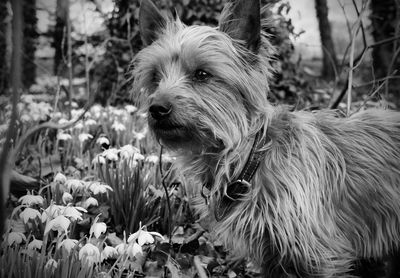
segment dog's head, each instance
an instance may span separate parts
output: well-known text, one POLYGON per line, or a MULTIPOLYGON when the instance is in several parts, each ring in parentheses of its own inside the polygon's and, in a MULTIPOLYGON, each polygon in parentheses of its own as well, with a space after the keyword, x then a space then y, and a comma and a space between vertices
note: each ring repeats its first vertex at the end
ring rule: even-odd
POLYGON ((270 106, 267 101, 268 81, 271 70, 269 59, 272 50, 261 30, 259 0, 240 0, 227 4, 222 13, 219 26, 215 28, 206 26, 186 26, 180 20, 164 16, 150 0, 142 0, 139 16, 140 29, 143 42, 146 47, 134 58, 134 89, 145 101, 145 106, 148 111, 148 120, 150 128, 160 143, 170 148, 204 152, 209 150, 232 149, 239 145, 241 141, 263 124, 259 118, 269 112, 270 106))

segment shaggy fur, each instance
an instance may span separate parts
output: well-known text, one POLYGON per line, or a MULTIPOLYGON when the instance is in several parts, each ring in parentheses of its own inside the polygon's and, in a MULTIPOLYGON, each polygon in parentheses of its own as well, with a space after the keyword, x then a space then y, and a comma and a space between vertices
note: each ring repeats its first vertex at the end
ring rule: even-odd
POLYGON ((346 118, 339 118, 333 111, 305 112, 290 112, 284 107, 271 105, 267 100, 268 80, 271 74, 270 55, 273 51, 266 38, 260 31, 258 1, 240 0, 225 7, 218 29, 205 26, 185 26, 180 20, 164 17, 149 0, 143 0, 140 15, 140 27, 146 47, 134 59, 134 89, 146 99, 144 106, 149 108, 149 126, 159 142, 177 153, 179 166, 188 177, 202 184, 212 184, 211 192, 212 204, 218 203, 226 191, 226 185, 241 173, 252 145, 254 136, 262 127, 270 140, 265 146, 266 154, 252 181, 252 190, 241 198, 228 216, 215 224, 215 231, 230 249, 240 258, 249 257, 263 268, 264 274, 270 277, 282 277, 291 273, 301 277, 349 277, 357 258, 380 258, 397 249, 400 241, 400 113, 382 110, 365 110, 346 118), (151 109, 156 103, 170 109, 167 117, 159 118, 154 116, 151 109), (199 73, 207 73, 203 78, 199 73))

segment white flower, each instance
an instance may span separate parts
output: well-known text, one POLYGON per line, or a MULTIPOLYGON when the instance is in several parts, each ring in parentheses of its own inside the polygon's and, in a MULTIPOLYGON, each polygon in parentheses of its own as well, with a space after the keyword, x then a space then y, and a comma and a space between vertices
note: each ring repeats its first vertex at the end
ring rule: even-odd
POLYGON ((44 233, 45 235, 47 234, 52 230, 60 232, 63 232, 67 233, 67 230, 71 222, 69 219, 62 215, 60 215, 55 218, 47 222, 44 233))
POLYGON ((96 263, 100 261, 100 252, 98 248, 94 245, 90 243, 87 243, 80 249, 79 254, 79 260, 83 260, 87 263, 91 264, 96 263))
POLYGON ((134 160, 138 160, 139 161, 140 160, 141 161, 145 159, 145 157, 141 154, 139 153, 135 153, 133 157, 134 160))
POLYGON ((57 269, 58 265, 58 262, 51 258, 50 258, 47 263, 46 262, 45 269, 49 270, 48 269, 52 270, 50 271, 53 272, 57 269))
POLYGON ((98 202, 95 198, 91 197, 89 197, 89 198, 82 202, 82 206, 85 208, 89 208, 91 206, 98 206, 98 202))
POLYGON ((140 230, 130 235, 128 239, 128 243, 131 243, 136 241, 137 239, 137 243, 141 246, 142 246, 145 244, 149 244, 154 243, 154 239, 153 235, 156 236, 161 237, 159 238, 164 239, 164 237, 160 234, 156 232, 150 232, 146 231, 141 228, 140 230))
POLYGON ((113 129, 118 132, 123 131, 127 130, 126 129, 125 125, 117 121, 113 123, 111 127, 113 129))
POLYGON ((107 246, 102 250, 101 255, 101 261, 104 261, 105 259, 112 258, 116 258, 118 256, 118 252, 115 248, 110 246, 107 246))
POLYGON ((146 137, 146 133, 140 132, 135 132, 134 135, 135 138, 139 141, 145 138, 146 137))
POLYGON ((93 235, 97 238, 99 238, 101 234, 106 232, 107 227, 105 223, 103 222, 97 222, 92 225, 89 232, 90 235, 95 234, 93 235))
POLYGON ((159 160, 159 157, 155 155, 150 155, 146 157, 145 161, 149 163, 157 164, 159 160))
POLYGON ((126 250, 126 252, 130 258, 134 258, 137 254, 143 254, 142 247, 140 245, 135 242, 136 243, 130 244, 129 244, 126 250))
POLYGON ((139 154, 139 149, 129 144, 128 145, 124 145, 124 146, 120 148, 120 156, 124 159, 128 159, 132 157, 136 154, 139 154))
POLYGON ((59 133, 57 136, 57 140, 61 141, 65 141, 73 139, 71 138, 73 137, 69 134, 65 133, 59 133))
POLYGON ((76 191, 84 188, 85 186, 85 185, 84 181, 76 179, 70 179, 65 182, 67 183, 65 183, 68 189, 69 190, 76 191))
POLYGON ((82 213, 80 212, 85 212, 86 214, 87 210, 86 209, 79 207, 75 207, 69 206, 67 207, 66 207, 62 213, 65 217, 69 217, 70 218, 74 221, 78 220, 82 220, 82 213))
POLYGON ((75 124, 74 129, 80 130, 84 128, 82 127, 84 127, 82 123, 78 122, 80 123, 75 124))
POLYGON ((63 125, 69 122, 67 119, 63 118, 62 118, 58 120, 58 124, 61 125, 63 125))
POLYGON ((81 143, 82 143, 89 139, 91 139, 94 137, 90 134, 86 133, 82 133, 78 135, 78 138, 81 143))
POLYGON ((97 122, 93 119, 87 119, 85 122, 85 124, 86 126, 90 126, 97 125, 97 122))
POLYGON ((59 172, 59 173, 56 174, 54 178, 54 182, 58 182, 59 183, 64 184, 67 180, 66 176, 59 172))
POLYGON ((98 154, 98 156, 97 154, 93 160, 92 159, 92 164, 95 165, 100 165, 98 164, 102 165, 106 163, 106 161, 104 157, 100 154, 98 154))
POLYGON ((131 114, 137 111, 138 110, 137 107, 128 104, 128 105, 125 106, 125 110, 129 113, 131 114))
POLYGON ((107 190, 112 191, 114 190, 108 185, 104 184, 103 184, 99 182, 94 182, 90 184, 89 189, 95 195, 101 194, 103 193, 107 193, 107 190))
POLYGON ((64 192, 62 198, 63 203, 66 204, 70 203, 73 199, 73 197, 70 193, 66 192, 64 192))
POLYGON ((115 148, 109 148, 111 149, 104 150, 102 154, 105 158, 112 161, 116 161, 118 160, 118 156, 119 150, 118 150, 115 148))
POLYGON ((121 244, 118 244, 115 248, 119 255, 122 255, 126 253, 126 250, 127 244, 123 243, 119 243, 121 244))
POLYGON ((9 246, 13 245, 14 243, 17 244, 17 245, 22 243, 22 241, 26 241, 26 239, 25 235, 21 232, 10 232, 8 235, 7 242, 9 246))
POLYGON ((35 249, 40 250, 42 248, 43 242, 42 240, 33 239, 28 245, 28 249, 31 250, 35 249))
POLYGON ((65 207, 59 205, 51 204, 49 207, 44 210, 41 216, 41 219, 43 223, 47 221, 47 220, 51 220, 60 215, 61 214, 61 210, 65 207))
POLYGON ((39 211, 35 209, 30 208, 26 208, 20 213, 20 217, 23 219, 24 223, 26 223, 31 219, 41 218, 41 215, 39 211))
POLYGON ((75 247, 78 242, 78 240, 71 239, 67 238, 68 239, 63 240, 60 245, 60 249, 61 247, 63 248, 68 252, 66 253, 70 253, 73 248, 75 247))
POLYGON ((31 206, 34 205, 43 205, 44 200, 42 196, 38 195, 33 195, 27 194, 29 195, 25 195, 19 198, 18 202, 19 202, 23 205, 31 206))
POLYGON ((109 139, 105 137, 99 137, 96 141, 97 144, 100 145, 107 144, 105 145, 110 145, 109 139))

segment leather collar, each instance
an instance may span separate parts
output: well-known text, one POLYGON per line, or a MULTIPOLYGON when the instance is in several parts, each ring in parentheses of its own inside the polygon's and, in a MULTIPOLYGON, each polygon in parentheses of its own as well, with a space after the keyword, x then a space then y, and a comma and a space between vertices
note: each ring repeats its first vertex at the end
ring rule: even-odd
MULTIPOLYGON (((219 222, 227 216, 234 206, 236 201, 237 201, 245 194, 250 191, 252 186, 251 181, 258 168, 260 163, 266 152, 265 148, 263 148, 269 140, 267 136, 263 136, 264 130, 263 128, 256 133, 254 140, 250 153, 242 171, 237 179, 228 183, 227 188, 227 193, 221 192, 222 196, 219 202, 215 204, 214 212, 216 220, 219 222)), ((206 188, 210 190, 212 186, 208 185, 205 185, 206 188)), ((202 195, 207 201, 207 199, 202 189, 202 195)))

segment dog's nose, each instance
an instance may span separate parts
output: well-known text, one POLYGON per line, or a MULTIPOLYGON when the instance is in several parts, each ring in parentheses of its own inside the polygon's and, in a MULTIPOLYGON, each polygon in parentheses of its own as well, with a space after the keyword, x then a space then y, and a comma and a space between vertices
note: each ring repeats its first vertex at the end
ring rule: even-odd
POLYGON ((168 118, 172 110, 172 105, 169 103, 154 103, 149 107, 149 111, 151 115, 154 119, 159 120, 163 119, 168 118))

